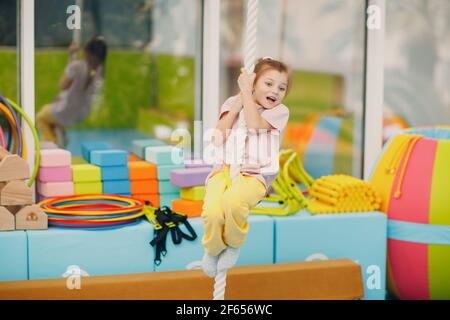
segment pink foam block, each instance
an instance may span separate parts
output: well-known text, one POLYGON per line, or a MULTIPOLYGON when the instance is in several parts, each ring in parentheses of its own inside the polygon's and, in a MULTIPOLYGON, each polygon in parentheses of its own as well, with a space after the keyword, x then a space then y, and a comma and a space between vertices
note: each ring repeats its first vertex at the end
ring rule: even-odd
POLYGON ((47 197, 52 197, 69 195, 73 195, 74 193, 74 186, 72 181, 68 181, 64 182, 38 182, 37 185, 37 192, 41 195, 47 197))
POLYGON ((38 172, 38 180, 42 182, 57 182, 72 181, 72 171, 70 166, 66 166, 64 167, 41 167, 38 172))
POLYGON ((44 150, 41 150, 40 154, 41 158, 40 166, 43 167, 61 167, 70 166, 71 164, 71 154, 69 151, 61 149, 48 149, 44 150))
POLYGON ((172 170, 170 176, 170 180, 173 185, 184 188, 196 186, 201 186, 205 185, 205 180, 208 175, 212 169, 209 167, 203 167, 199 168, 181 169, 172 170))

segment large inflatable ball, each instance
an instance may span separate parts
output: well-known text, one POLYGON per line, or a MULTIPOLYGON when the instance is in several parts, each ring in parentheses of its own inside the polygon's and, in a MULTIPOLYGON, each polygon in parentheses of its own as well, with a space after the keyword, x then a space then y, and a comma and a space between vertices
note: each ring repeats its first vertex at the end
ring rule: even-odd
POLYGON ((401 299, 450 299, 450 127, 411 129, 392 138, 385 146, 373 171, 371 182, 382 197, 382 210, 388 215, 388 288, 391 294, 401 299))

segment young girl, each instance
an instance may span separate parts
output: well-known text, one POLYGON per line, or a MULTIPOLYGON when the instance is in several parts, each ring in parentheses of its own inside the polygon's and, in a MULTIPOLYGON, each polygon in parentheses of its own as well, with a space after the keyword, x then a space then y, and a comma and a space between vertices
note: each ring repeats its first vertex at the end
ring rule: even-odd
POLYGON ((224 145, 227 152, 234 147, 238 130, 239 117, 244 116, 248 135, 245 139, 245 150, 243 163, 230 163, 227 159, 224 164, 216 164, 211 173, 206 179, 206 190, 202 215, 204 226, 204 235, 202 241, 205 252, 202 262, 203 271, 210 277, 214 277, 218 272, 230 268, 236 263, 239 253, 239 249, 244 243, 249 228, 248 221, 249 211, 261 201, 268 192, 268 188, 277 175, 279 146, 283 134, 289 118, 289 109, 281 103, 286 96, 291 83, 289 71, 286 65, 270 58, 263 58, 257 62, 254 73, 250 75, 244 71, 237 80, 241 92, 236 96, 229 98, 221 108, 219 119, 216 129, 221 133, 219 140, 214 141, 215 146, 224 145), (252 136, 260 139, 272 135, 279 139, 276 150, 272 149, 268 157, 257 157, 249 150, 256 150, 250 145, 252 140, 250 131, 257 133, 252 136), (275 171, 266 170, 275 167, 275 171))
MULTIPOLYGON (((43 107, 36 116, 36 125, 41 135, 41 140, 55 142, 59 140, 57 136, 58 131, 63 135, 62 140, 65 140, 65 127, 79 123, 87 117, 90 111, 93 97, 100 85, 103 78, 104 70, 104 66, 107 54, 107 46, 105 42, 100 36, 87 42, 84 48, 84 60, 76 60, 76 54, 78 50, 78 46, 73 44, 69 47, 70 61, 60 81, 60 87, 61 91, 52 104, 48 104, 43 107)), ((58 141, 58 144, 63 147, 65 142, 58 141)))

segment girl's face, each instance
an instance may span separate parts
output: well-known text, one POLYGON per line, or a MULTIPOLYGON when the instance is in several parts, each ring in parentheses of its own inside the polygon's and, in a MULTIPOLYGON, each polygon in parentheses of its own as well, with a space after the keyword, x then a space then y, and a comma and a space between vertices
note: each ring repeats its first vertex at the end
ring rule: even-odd
POLYGON ((263 72, 263 73, 259 78, 254 87, 254 91, 253 95, 257 103, 266 109, 270 109, 275 107, 281 103, 286 95, 287 88, 288 84, 288 74, 280 72, 274 69, 270 69, 263 72))

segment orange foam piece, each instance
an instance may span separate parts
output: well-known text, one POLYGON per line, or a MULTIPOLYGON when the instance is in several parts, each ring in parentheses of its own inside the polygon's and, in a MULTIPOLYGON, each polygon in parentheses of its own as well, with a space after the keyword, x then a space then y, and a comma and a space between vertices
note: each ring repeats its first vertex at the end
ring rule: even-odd
POLYGON ((131 187, 131 194, 154 194, 158 193, 158 180, 154 179, 150 180, 142 180, 130 181, 131 187))
POLYGON ((143 159, 142 159, 138 156, 133 153, 129 153, 128 156, 128 162, 143 161, 143 159))
POLYGON ((139 200, 140 200, 151 203, 150 204, 150 206, 158 208, 159 206, 160 208, 160 198, 159 194, 133 194, 132 197, 139 200))
MULTIPOLYGON (((157 166, 148 162, 140 160, 141 161, 132 161, 128 163, 129 173, 129 179, 130 181, 137 180, 150 180, 157 179, 157 166)), ((148 193, 150 192, 145 192, 148 193)))
POLYGON ((203 201, 196 201, 180 199, 174 199, 176 200, 172 200, 172 210, 175 212, 187 215, 189 217, 198 217, 202 214, 203 201))

